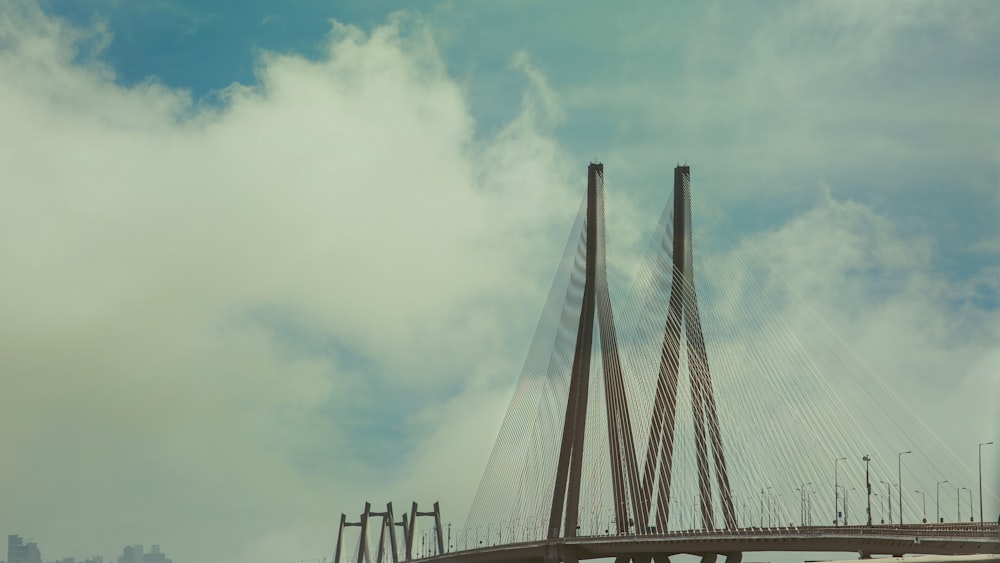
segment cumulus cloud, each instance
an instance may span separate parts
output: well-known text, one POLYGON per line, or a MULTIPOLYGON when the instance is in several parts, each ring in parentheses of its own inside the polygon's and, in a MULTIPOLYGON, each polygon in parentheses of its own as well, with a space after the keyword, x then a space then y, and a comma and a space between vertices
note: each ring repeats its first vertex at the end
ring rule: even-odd
MULTIPOLYGON (((895 452, 913 448, 914 452, 905 476, 912 488, 933 487, 936 480, 949 479, 970 488, 976 478, 975 443, 990 439, 998 424, 994 398, 1000 391, 1000 379, 986 366, 995 365, 1000 357, 1000 311, 981 300, 966 284, 951 282, 940 273, 939 256, 931 239, 905 236, 892 219, 857 201, 839 200, 826 196, 811 209, 780 226, 742 239, 727 255, 710 257, 708 276, 727 271, 719 268, 735 258, 759 272, 757 285, 740 278, 704 282, 716 286, 716 294, 734 291, 742 295, 724 295, 726 301, 741 305, 763 297, 774 310, 774 317, 790 328, 796 347, 801 346, 843 404, 833 404, 833 397, 810 396, 818 405, 811 409, 829 414, 812 433, 813 440, 857 424, 872 443, 870 454, 885 458, 880 469, 888 480, 895 481, 895 452)), ((986 466, 984 504, 988 513, 997 506, 996 472, 986 466)), ((920 510, 920 498, 904 490, 910 515, 920 510)), ((849 455, 866 444, 850 441, 836 455, 849 455)), ((761 337, 766 356, 775 356, 773 339, 761 337)), ((728 320, 709 310, 708 318, 717 322, 728 320)), ((942 498, 956 499, 952 491, 943 491, 942 498)), ((804 378, 804 373, 792 373, 791 381, 804 378)), ((826 468, 829 454, 818 463, 826 468)))
MULTIPOLYGON (((125 88, 97 58, 107 30, 78 29, 46 16, 32 3, 19 0, 0 5, 0 360, 4 391, 0 396, 0 496, 11 509, 0 515, 0 527, 39 539, 47 557, 91 551, 109 555, 126 542, 161 543, 177 562, 285 561, 329 552, 338 513, 360 511, 363 501, 441 500, 447 519, 458 523, 475 489, 583 187, 583 165, 573 162, 551 132, 564 116, 561 99, 525 53, 514 55, 511 71, 528 76, 520 114, 488 137, 478 136, 463 87, 450 76, 429 30, 418 20, 399 15, 369 31, 334 23, 319 57, 261 53, 255 85, 234 84, 219 94, 219 106, 202 106, 188 93, 150 80, 125 88)), ((872 206, 832 198, 752 240, 807 301, 919 410, 977 413, 945 419, 944 437, 992 424, 988 390, 996 389, 996 310, 976 300, 996 295, 995 274, 986 268, 964 285, 940 274, 937 240, 908 236, 872 206)), ((619 170, 665 178, 664 157, 681 160, 686 151, 658 147, 654 160, 613 155, 620 166, 609 165, 609 260, 632 254, 654 214, 615 177, 619 170)), ((824 139, 843 139, 807 120, 756 145, 695 163, 697 194, 733 188, 707 171, 722 160, 742 161, 792 146, 806 128, 824 139)), ((777 102, 763 62, 720 86, 759 87, 751 100, 777 102)), ((771 63, 789 46, 762 27, 754 55, 771 63)), ((857 45, 858 60, 878 67, 884 44, 857 45)), ((806 96, 820 86, 789 73, 787 87, 806 96)), ((885 33, 869 35, 874 43, 914 24, 901 16, 885 33)), ((815 19, 793 10, 782 26, 815 19)), ((981 26, 971 26, 963 40, 981 41, 981 26)), ((783 155, 760 164, 774 170, 786 165, 783 155)), ((694 142, 689 121, 676 138, 694 142)), ((847 9, 839 21, 864 25, 847 9)))
POLYGON ((660 175, 651 173, 664 161, 690 159, 696 178, 710 181, 717 197, 754 207, 754 218, 744 220, 757 228, 792 209, 801 211, 826 181, 841 195, 871 204, 881 213, 908 220, 914 214, 964 214, 974 219, 940 233, 952 247, 961 248, 984 236, 999 217, 996 100, 1000 92, 995 73, 998 11, 989 3, 969 2, 953 10, 932 2, 890 2, 874 6, 866 2, 812 2, 807 4, 760 6, 703 5, 680 16, 675 9, 638 9, 633 13, 623 11, 618 22, 630 31, 619 45, 629 66, 604 65, 618 72, 601 81, 571 79, 563 87, 570 116, 607 113, 615 119, 610 152, 604 160, 633 186, 663 186, 660 175), (784 198, 783 206, 772 205, 777 197, 784 198))
POLYGON ((548 132, 551 92, 536 79, 526 94, 526 113, 485 141, 477 141, 461 87, 449 76, 427 29, 401 15, 368 32, 334 23, 321 58, 262 53, 254 86, 235 84, 222 93, 220 107, 200 107, 187 94, 150 80, 130 88, 114 83, 114 71, 77 49, 86 34, 20 0, 0 8, 0 263, 0 371, 4 372, 0 441, 5 444, 0 494, 11 507, 1 527, 40 538, 47 555, 88 550, 110 554, 126 542, 161 543, 177 561, 268 561, 331 548, 334 506, 345 508, 414 470, 409 461, 420 434, 438 426, 441 416, 421 413, 421 399, 455 396, 468 386, 492 400, 490 380, 517 363, 506 355, 532 320, 520 304, 541 297, 552 248, 549 233, 567 224, 576 205, 568 160, 548 132))

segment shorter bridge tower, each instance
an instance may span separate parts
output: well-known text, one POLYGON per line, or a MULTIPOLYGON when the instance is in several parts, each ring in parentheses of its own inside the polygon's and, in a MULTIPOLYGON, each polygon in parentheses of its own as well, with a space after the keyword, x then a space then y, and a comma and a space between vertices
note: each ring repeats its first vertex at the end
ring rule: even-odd
POLYGON ((341 514, 335 550, 331 563, 341 563, 345 527, 360 527, 357 563, 383 563, 387 551, 391 563, 399 563, 399 553, 396 527, 401 527, 403 533, 405 562, 413 559, 413 549, 415 534, 415 522, 418 517, 432 517, 434 521, 437 555, 445 554, 439 502, 435 502, 432 511, 419 512, 417 502, 413 502, 408 517, 404 512, 401 522, 396 522, 391 502, 387 503, 385 512, 371 512, 371 503, 367 502, 357 522, 348 522, 346 514, 341 514), (381 517, 379 537, 375 560, 371 559, 368 540, 368 532, 369 520, 373 517, 381 517))

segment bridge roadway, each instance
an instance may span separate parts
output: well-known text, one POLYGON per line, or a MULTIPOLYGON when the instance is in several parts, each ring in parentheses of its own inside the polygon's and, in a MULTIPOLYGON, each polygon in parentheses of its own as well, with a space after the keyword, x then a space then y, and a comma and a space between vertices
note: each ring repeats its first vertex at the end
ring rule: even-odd
POLYGON ((735 530, 683 531, 646 535, 592 536, 523 542, 485 547, 423 558, 421 562, 488 563, 539 563, 547 560, 565 561, 636 556, 687 554, 702 556, 709 554, 723 555, 750 552, 826 552, 857 553, 864 558, 874 555, 928 554, 935 555, 1000 554, 1000 524, 926 524, 789 528, 785 529, 744 528, 735 530))

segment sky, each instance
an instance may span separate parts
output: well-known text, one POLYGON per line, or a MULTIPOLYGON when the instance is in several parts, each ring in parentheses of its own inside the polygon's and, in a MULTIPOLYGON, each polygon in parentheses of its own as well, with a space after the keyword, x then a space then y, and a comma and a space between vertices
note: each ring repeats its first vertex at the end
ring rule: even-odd
MULTIPOLYGON (((340 512, 357 513, 365 502, 441 502, 446 522, 462 522, 482 474, 581 199, 588 161, 603 161, 607 173, 609 261, 644 248, 668 195, 673 165, 688 162, 696 189, 723 211, 735 236, 767 249, 772 265, 891 388, 973 467, 978 443, 1000 439, 1000 11, 995 2, 694 2, 576 3, 221 1, 9 0, 0 3, 0 383, 0 531, 38 540, 45 559, 119 554, 124 544, 159 544, 176 563, 281 563, 330 555, 340 512)), ((984 450, 984 481, 1000 488, 1000 445, 984 450)))

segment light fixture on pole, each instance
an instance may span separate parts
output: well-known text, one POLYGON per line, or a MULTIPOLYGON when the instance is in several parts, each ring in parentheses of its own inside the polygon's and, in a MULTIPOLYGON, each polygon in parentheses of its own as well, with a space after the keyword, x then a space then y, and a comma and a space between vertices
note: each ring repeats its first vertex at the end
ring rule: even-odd
POLYGON ((839 461, 847 459, 843 457, 835 459, 835 500, 834 505, 835 517, 834 522, 835 526, 839 526, 839 521, 840 517, 838 508, 839 500, 838 477, 837 469, 839 461))
POLYGON ((980 522, 983 523, 983 513, 982 490, 982 447, 985 445, 992 445, 993 441, 984 443, 980 443, 978 448, 979 452, 979 489, 980 511, 980 522))
MULTIPOLYGON (((841 511, 842 505, 835 507, 835 510, 838 514, 838 520, 842 516, 846 515, 846 508, 842 513, 841 511)), ((837 485, 837 488, 844 491, 844 495, 839 498, 846 498, 846 486, 841 486, 837 485)), ((846 525, 846 517, 844 519, 844 525, 846 525)), ((836 520, 835 523, 836 526, 836 520)))
POLYGON ((940 485, 949 483, 948 479, 937 483, 936 496, 936 522, 938 523, 942 522, 940 515, 940 485))
POLYGON ((956 522, 961 522, 960 507, 960 490, 964 487, 956 487, 957 510, 957 517, 956 522))
POLYGON ((974 509, 972 499, 972 492, 970 488, 961 487, 963 488, 961 489, 967 490, 969 494, 970 506, 970 522, 974 522, 974 509))
POLYGON ((887 488, 888 508, 888 520, 891 525, 892 522, 892 515, 891 492, 891 483, 884 481, 880 480, 880 483, 885 484, 887 488))
POLYGON ((813 485, 813 481, 802 485, 799 490, 800 492, 800 519, 804 527, 806 524, 806 493, 807 495, 806 487, 813 485))
POLYGON ((800 493, 800 526, 804 526, 804 496, 801 488, 796 488, 795 491, 800 493))
POLYGON ((926 514, 926 497, 925 492, 919 490, 915 490, 916 493, 920 493, 922 495, 922 499, 923 523, 927 523, 926 514))
MULTIPOLYGON (((901 470, 901 459, 902 455, 909 454, 913 451, 908 450, 906 451, 898 453, 898 458, 899 500, 900 526, 903 524, 903 500, 902 493, 901 470)), ((891 506, 890 508, 890 514, 891 512, 891 506)))
POLYGON ((771 486, 766 487, 767 493, 768 520, 769 529, 772 525, 772 517, 773 511, 770 491, 773 490, 771 486))
POLYGON ((760 529, 763 529, 764 502, 764 489, 762 488, 760 492, 761 494, 759 518, 760 520, 760 529))
POLYGON ((807 494, 806 487, 812 486, 812 481, 810 481, 802 486, 802 525, 805 526, 806 518, 806 492, 807 494))
POLYGON ((807 495, 807 520, 809 525, 812 526, 811 507, 811 501, 812 495, 816 494, 817 491, 810 491, 807 495))
POLYGON ((866 454, 862 459, 866 464, 866 484, 867 506, 867 524, 869 527, 872 526, 871 504, 871 486, 869 476, 869 470, 870 456, 866 454))

